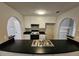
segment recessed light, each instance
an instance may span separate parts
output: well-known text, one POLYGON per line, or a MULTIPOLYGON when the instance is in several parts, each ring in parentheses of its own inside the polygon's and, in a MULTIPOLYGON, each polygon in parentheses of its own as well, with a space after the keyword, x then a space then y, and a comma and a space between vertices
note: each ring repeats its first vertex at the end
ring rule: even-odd
POLYGON ((46 10, 36 10, 35 13, 39 15, 43 15, 46 14, 46 10))

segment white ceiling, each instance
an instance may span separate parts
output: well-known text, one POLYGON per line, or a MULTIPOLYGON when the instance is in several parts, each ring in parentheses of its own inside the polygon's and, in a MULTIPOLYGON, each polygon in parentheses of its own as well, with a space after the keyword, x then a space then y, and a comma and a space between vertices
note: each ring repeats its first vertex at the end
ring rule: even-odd
POLYGON ((67 11, 75 7, 79 6, 79 3, 77 2, 6 2, 6 4, 13 8, 23 15, 25 16, 29 15, 27 16, 33 16, 38 15, 34 13, 36 9, 37 10, 42 9, 47 11, 47 14, 44 15, 51 16, 58 16, 59 14, 63 14, 62 13, 67 11), (59 11, 61 12, 57 14, 56 11, 60 10, 59 11))

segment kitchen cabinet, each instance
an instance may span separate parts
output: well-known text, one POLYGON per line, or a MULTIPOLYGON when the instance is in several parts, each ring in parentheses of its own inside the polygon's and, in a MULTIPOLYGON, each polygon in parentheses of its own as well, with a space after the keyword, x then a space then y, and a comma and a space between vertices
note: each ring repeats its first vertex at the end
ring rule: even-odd
POLYGON ((44 40, 45 38, 45 34, 40 34, 39 36, 39 40, 44 40))
POLYGON ((25 36, 24 34, 24 40, 30 40, 30 34, 26 34, 25 36))

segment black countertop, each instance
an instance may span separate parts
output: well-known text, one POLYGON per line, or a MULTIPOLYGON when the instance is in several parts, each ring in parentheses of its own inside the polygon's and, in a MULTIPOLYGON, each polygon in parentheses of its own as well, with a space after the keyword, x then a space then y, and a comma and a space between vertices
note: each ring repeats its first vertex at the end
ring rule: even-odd
POLYGON ((22 34, 31 34, 31 31, 27 31, 22 34))
MULTIPOLYGON (((31 34, 31 31, 27 31, 22 34, 31 34)), ((39 34, 45 34, 45 32, 39 31, 39 34)))

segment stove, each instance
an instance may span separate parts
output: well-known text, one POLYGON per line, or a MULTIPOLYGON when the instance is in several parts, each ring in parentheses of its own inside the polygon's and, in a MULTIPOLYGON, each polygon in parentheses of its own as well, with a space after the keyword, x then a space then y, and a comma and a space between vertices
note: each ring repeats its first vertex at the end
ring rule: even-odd
POLYGON ((31 33, 31 40, 38 39, 39 39, 39 32, 35 31, 34 31, 32 32, 31 33))

